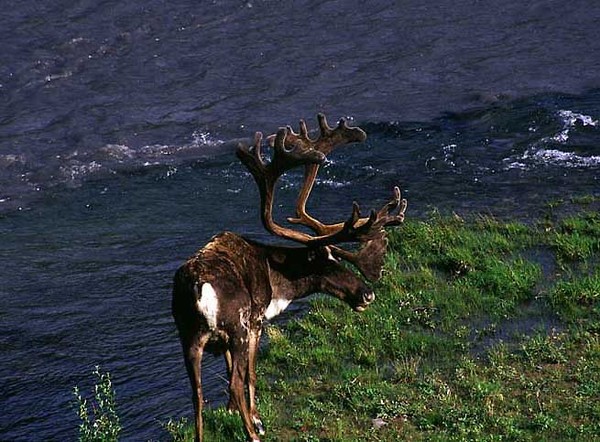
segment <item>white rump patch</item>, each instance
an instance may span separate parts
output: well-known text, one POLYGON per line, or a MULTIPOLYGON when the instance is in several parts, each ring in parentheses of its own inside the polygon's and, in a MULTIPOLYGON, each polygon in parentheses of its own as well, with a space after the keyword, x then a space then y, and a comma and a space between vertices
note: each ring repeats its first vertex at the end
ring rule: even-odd
POLYGON ((201 290, 201 294, 200 298, 197 302, 197 307, 200 313, 202 313, 206 320, 210 329, 214 331, 217 327, 218 301, 217 294, 212 285, 208 283, 203 283, 201 290))
POLYGON ((272 299, 265 312, 265 317, 267 320, 271 319, 279 314, 287 308, 292 301, 287 299, 276 299, 272 299))

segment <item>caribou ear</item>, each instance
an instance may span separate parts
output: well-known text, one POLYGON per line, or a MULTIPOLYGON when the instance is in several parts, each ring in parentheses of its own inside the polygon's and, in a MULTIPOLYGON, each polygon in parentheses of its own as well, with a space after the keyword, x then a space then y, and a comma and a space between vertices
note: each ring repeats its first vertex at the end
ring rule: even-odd
POLYGON ((324 249, 325 255, 327 259, 328 260, 337 263, 338 263, 341 261, 337 258, 336 258, 332 252, 331 247, 327 246, 325 246, 324 249))
POLYGON ((280 251, 273 251, 270 256, 270 259, 275 263, 281 265, 285 264, 286 258, 286 254, 280 251))
POLYGON ((320 262, 325 261, 329 261, 337 263, 340 261, 333 255, 331 247, 327 246, 323 246, 314 249, 310 249, 308 253, 308 262, 312 262, 318 259, 320 262))

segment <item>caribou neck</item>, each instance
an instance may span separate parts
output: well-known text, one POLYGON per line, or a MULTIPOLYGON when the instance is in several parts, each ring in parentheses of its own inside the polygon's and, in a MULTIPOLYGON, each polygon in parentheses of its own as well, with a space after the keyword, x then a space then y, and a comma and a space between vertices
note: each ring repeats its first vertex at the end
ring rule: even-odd
POLYGON ((291 301, 301 298, 320 291, 322 286, 321 277, 305 269, 301 260, 302 255, 309 252, 303 248, 291 249, 291 253, 284 254, 282 250, 277 248, 267 249, 267 257, 268 275, 273 299, 285 299, 291 301))

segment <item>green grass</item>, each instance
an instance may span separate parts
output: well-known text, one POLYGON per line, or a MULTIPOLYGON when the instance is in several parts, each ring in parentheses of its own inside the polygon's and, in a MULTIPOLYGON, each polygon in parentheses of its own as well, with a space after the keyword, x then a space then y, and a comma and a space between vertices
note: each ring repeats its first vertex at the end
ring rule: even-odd
POLYGON ((114 390, 109 372, 100 372, 99 366, 96 366, 93 373, 97 379, 92 392, 92 396, 86 398, 81 393, 79 387, 75 386, 73 392, 75 399, 76 412, 80 420, 78 441, 82 442, 114 442, 118 440, 121 429, 120 419, 117 411, 116 402, 116 395, 114 390))
MULTIPOLYGON (((266 330, 268 344, 258 359, 258 406, 268 431, 264 441, 395 441, 399 440, 432 441, 529 441, 600 440, 600 270, 600 218, 596 212, 581 212, 559 220, 547 219, 532 226, 485 217, 476 217, 466 221, 457 216, 445 217, 435 215, 426 221, 407 221, 403 226, 390 232, 390 248, 382 281, 376 285, 377 301, 362 314, 354 313, 343 304, 328 297, 316 297, 308 314, 283 326, 269 326, 266 330), (551 265, 537 257, 541 255, 550 257, 551 265)), ((244 440, 240 419, 221 410, 205 410, 207 440, 244 440)))

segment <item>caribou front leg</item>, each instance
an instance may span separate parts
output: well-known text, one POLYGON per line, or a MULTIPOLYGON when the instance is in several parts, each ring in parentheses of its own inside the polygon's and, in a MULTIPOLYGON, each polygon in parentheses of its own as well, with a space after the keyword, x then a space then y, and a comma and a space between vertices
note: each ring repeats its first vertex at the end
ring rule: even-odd
MULTIPOLYGON (((248 371, 248 388, 250 415, 256 431, 259 435, 263 436, 265 433, 264 426, 256 407, 255 392, 256 394, 256 362, 258 353, 261 334, 262 330, 259 329, 258 332, 251 332, 249 340, 248 371)), ((231 353, 228 349, 224 355, 227 367, 228 377, 230 384, 232 379, 232 358, 231 353)), ((230 413, 238 411, 234 402, 233 396, 231 394, 230 396, 227 408, 230 413)))
MULTIPOLYGON (((232 375, 232 358, 231 353, 229 349, 227 349, 224 354, 224 359, 225 357, 228 378, 229 384, 231 387, 232 375)), ((231 413, 232 413, 238 410, 237 409, 234 404, 232 395, 230 395, 227 407, 227 410, 231 413)))
POLYGON ((249 340, 247 335, 242 338, 237 337, 233 339, 230 347, 231 363, 230 394, 230 405, 239 411, 241 417, 249 440, 253 442, 261 442, 254 428, 246 398, 246 393, 245 388, 247 384, 248 377, 249 355, 249 340))

